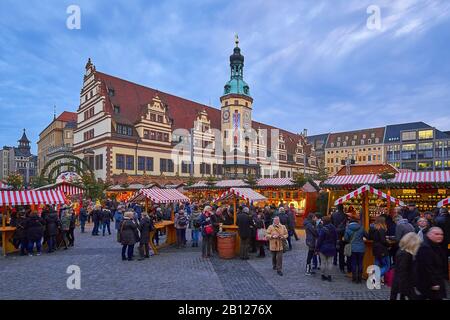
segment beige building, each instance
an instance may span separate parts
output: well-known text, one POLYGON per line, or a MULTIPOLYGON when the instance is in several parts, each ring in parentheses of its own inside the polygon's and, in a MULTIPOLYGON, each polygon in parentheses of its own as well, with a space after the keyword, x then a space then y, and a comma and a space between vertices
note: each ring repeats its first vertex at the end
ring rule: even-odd
POLYGON ((40 133, 38 143, 38 172, 40 172, 48 161, 60 155, 72 154, 72 150, 74 138, 74 131, 76 128, 77 114, 75 113, 65 111, 58 116, 54 118, 52 122, 40 133))
POLYGON ((252 114, 259 111, 254 107, 249 87, 243 79, 243 57, 237 42, 230 59, 231 77, 224 87, 224 93, 220 99, 221 106, 220 110, 99 72, 89 59, 86 68, 77 116, 77 128, 74 132, 74 154, 90 163, 97 177, 107 181, 115 181, 115 177, 125 174, 137 177, 144 175, 159 176, 199 177, 212 175, 229 178, 242 178, 250 173, 266 177, 292 177, 297 170, 308 173, 317 172, 317 165, 312 146, 308 144, 304 134, 297 134, 253 121, 252 114))
POLYGON ((344 165, 353 163, 361 165, 368 164, 385 164, 385 159, 384 136, 385 130, 384 126, 379 128, 375 128, 353 131, 334 133, 329 134, 325 150, 325 165, 330 175, 335 175, 344 165))

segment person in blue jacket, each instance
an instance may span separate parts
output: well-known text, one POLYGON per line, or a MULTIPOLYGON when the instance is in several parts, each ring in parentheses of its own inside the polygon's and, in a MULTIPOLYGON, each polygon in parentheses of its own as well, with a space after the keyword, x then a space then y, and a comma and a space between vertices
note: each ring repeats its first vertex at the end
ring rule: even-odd
POLYGON ((359 223, 360 219, 360 215, 354 212, 349 216, 350 222, 345 231, 344 240, 352 245, 351 246, 352 282, 357 283, 362 283, 363 263, 363 259, 365 251, 365 240, 368 236, 363 226, 359 223))

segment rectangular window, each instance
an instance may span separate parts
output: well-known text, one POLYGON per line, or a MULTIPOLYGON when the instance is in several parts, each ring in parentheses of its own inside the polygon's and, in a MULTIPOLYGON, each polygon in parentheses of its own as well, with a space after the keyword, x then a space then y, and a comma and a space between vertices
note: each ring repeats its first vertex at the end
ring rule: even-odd
POLYGON ((118 124, 117 123, 116 132, 119 134, 131 136, 133 135, 132 131, 132 127, 124 125, 118 124))
POLYGON ((145 163, 146 161, 146 165, 145 167, 146 171, 153 171, 153 157, 146 157, 145 163))
POLYGON ((128 155, 126 157, 126 170, 134 170, 134 156, 128 155))
POLYGON ((114 113, 116 114, 120 114, 120 106, 116 105, 114 105, 114 113))
POLYGON ((116 169, 121 169, 121 170, 125 169, 125 156, 123 155, 117 154, 116 157, 116 169))
POLYGON ((162 115, 158 115, 157 120, 158 118, 157 122, 162 123, 163 123, 163 116, 162 115))
POLYGON ((138 157, 138 170, 140 171, 144 171, 145 169, 145 157, 139 156, 138 157))
POLYGON ((182 173, 190 173, 189 169, 190 165, 190 163, 188 162, 182 161, 181 170, 182 168, 182 173))
POLYGON ((174 164, 172 160, 170 159, 160 159, 160 168, 161 172, 174 172, 174 164))
POLYGON ((92 130, 89 130, 85 132, 84 133, 84 141, 86 141, 92 139, 94 136, 94 129, 90 129, 92 130))
POLYGON ((433 139, 433 135, 434 136, 433 130, 421 130, 423 131, 419 131, 419 140, 433 139))
POLYGON ((169 134, 168 133, 164 133, 163 136, 163 141, 168 142, 169 142, 169 134))
POLYGON ((144 130, 143 133, 145 139, 149 139, 150 137, 150 135, 149 130, 144 130))
POLYGON ((102 154, 100 155, 96 155, 95 158, 95 169, 98 170, 102 170, 103 168, 103 156, 102 154))
POLYGON ((151 113, 150 116, 150 120, 154 122, 156 122, 156 114, 151 113))
POLYGON ((410 131, 408 132, 402 132, 402 139, 403 141, 407 141, 416 140, 417 134, 416 136, 416 131, 410 131))

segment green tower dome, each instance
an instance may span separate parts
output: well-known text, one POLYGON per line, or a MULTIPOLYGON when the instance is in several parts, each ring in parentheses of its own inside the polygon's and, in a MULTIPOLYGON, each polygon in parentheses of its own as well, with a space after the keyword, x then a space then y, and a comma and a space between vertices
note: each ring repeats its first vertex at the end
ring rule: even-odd
POLYGON ((244 56, 242 55, 238 46, 239 42, 237 34, 235 40, 236 45, 230 58, 231 77, 224 87, 224 95, 233 94, 238 94, 245 95, 250 97, 250 89, 247 83, 243 80, 243 76, 244 56))

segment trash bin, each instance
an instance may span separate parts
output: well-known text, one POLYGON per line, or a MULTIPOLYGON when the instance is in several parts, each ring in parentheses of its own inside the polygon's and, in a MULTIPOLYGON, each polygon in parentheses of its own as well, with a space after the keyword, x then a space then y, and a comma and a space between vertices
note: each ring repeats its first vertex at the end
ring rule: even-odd
POLYGON ((229 259, 231 259, 235 257, 235 251, 236 233, 226 232, 220 232, 218 233, 217 234, 217 245, 218 253, 220 258, 229 259))

